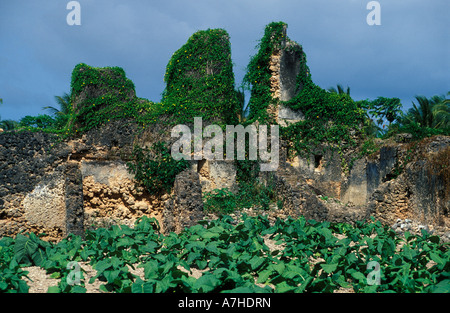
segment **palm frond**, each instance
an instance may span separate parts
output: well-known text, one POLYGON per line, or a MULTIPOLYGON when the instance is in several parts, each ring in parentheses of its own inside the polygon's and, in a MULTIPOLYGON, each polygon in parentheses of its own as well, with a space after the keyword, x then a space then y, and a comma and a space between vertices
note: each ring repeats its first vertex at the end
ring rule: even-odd
POLYGON ((55 115, 60 114, 60 110, 52 106, 47 106, 42 108, 44 109, 42 110, 48 110, 51 112, 49 113, 55 115))
POLYGON ((1 128, 6 131, 11 130, 13 130, 17 128, 19 123, 13 120, 3 120, 1 121, 0 122, 0 128, 1 128))
POLYGON ((350 94, 350 87, 347 86, 347 87, 346 91, 341 84, 337 84, 337 88, 334 87, 330 87, 326 90, 332 93, 343 94, 351 95, 350 94))
POLYGON ((59 109, 52 106, 48 106, 42 108, 45 110, 49 110, 53 115, 66 115, 70 113, 72 105, 71 104, 71 97, 69 94, 65 93, 64 92, 63 96, 56 96, 54 97, 59 106, 59 109))

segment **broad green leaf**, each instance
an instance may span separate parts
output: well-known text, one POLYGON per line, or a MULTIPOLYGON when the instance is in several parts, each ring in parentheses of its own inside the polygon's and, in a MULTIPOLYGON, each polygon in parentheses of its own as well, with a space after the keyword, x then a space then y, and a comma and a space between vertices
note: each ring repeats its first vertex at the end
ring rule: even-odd
POLYGON ((207 231, 201 234, 201 236, 202 238, 207 239, 218 238, 220 234, 216 232, 208 231, 207 231))
POLYGON ((206 260, 196 260, 195 263, 198 267, 201 270, 205 269, 207 267, 208 261, 206 260))
POLYGON ((310 283, 315 279, 311 276, 308 276, 305 281, 301 283, 299 287, 295 289, 296 294, 297 293, 301 293, 305 291, 310 285, 310 283))
POLYGON ((201 250, 205 248, 205 242, 203 241, 191 241, 184 247, 189 250, 194 250, 195 247, 195 250, 201 250))
POLYGON ((114 256, 110 258, 111 264, 113 267, 117 269, 118 268, 124 265, 124 261, 115 256, 114 256))
POLYGON ((55 279, 61 278, 61 273, 59 272, 55 272, 51 274, 50 277, 50 278, 55 279))
POLYGON ((114 283, 115 280, 119 277, 120 271, 121 270, 107 270, 103 272, 103 274, 107 280, 108 283, 114 283))
POLYGON ((351 274, 352 277, 356 279, 361 283, 365 283, 366 281, 366 277, 363 273, 359 272, 355 272, 351 274))
POLYGON ((347 262, 351 264, 354 263, 358 261, 358 259, 355 253, 353 252, 349 254, 345 257, 347 261, 347 262))
POLYGON ((132 246, 135 242, 132 238, 128 237, 123 237, 118 240, 117 245, 118 249, 120 247, 127 247, 132 246))
POLYGON ((366 286, 363 288, 363 292, 366 293, 376 293, 377 291, 378 286, 376 285, 372 285, 370 286, 366 286))
POLYGON ((260 267, 264 262, 265 260, 265 258, 259 256, 255 256, 250 259, 249 263, 253 271, 260 267))
POLYGON ((60 286, 50 286, 49 288, 48 286, 47 293, 61 293, 61 291, 59 287, 60 286))
POLYGON ((137 278, 135 283, 132 284, 131 289, 132 293, 152 293, 153 291, 153 284, 151 283, 142 281, 140 278, 137 278))
POLYGON ((201 277, 197 279, 197 280, 194 284, 194 289, 205 293, 213 291, 219 284, 220 286, 220 280, 214 275, 210 273, 204 273, 201 277))
POLYGON ((158 276, 158 271, 159 265, 157 261, 155 260, 151 260, 147 262, 139 265, 138 267, 140 267, 144 268, 144 273, 145 277, 148 281, 150 279, 157 278, 158 276))
POLYGON ((344 288, 349 288, 353 286, 348 282, 346 280, 344 275, 340 275, 335 279, 333 280, 339 284, 339 286, 340 286, 344 288))
POLYGON ((41 266, 41 264, 45 261, 46 255, 45 253, 42 249, 38 248, 37 248, 33 254, 31 256, 32 259, 34 264, 37 266, 41 266))
POLYGON ((283 282, 278 283, 275 287, 276 292, 281 293, 289 292, 294 290, 298 287, 294 286, 288 285, 286 281, 281 281, 283 282))
POLYGON ((106 259, 99 261, 94 267, 94 269, 96 269, 98 273, 101 273, 113 266, 112 265, 110 259, 106 259))
POLYGON ((413 261, 417 255, 417 251, 413 249, 411 249, 408 245, 404 245, 406 246, 403 246, 402 255, 406 258, 411 261, 413 261))
POLYGON ((270 267, 271 268, 279 274, 282 274, 285 269, 285 264, 280 262, 281 263, 271 264, 270 267))
POLYGON ((155 253, 156 250, 159 245, 157 242, 153 241, 148 241, 144 246, 140 246, 140 251, 144 253, 155 253))
POLYGON ((28 293, 29 289, 29 287, 25 281, 24 280, 20 280, 19 282, 18 280, 18 289, 17 287, 18 293, 28 293))
POLYGON ((336 271, 338 264, 339 263, 334 263, 336 264, 320 264, 320 265, 325 272, 330 274, 331 273, 335 271, 336 271))
POLYGON ((112 286, 111 285, 107 285, 103 284, 99 286, 99 290, 105 292, 112 292, 113 290, 112 286))
POLYGON ((21 234, 17 234, 14 249, 15 257, 18 263, 23 263, 30 264, 31 262, 31 255, 35 253, 35 252, 38 248, 38 244, 32 240, 32 239, 21 234))
POLYGON ((192 264, 192 262, 193 262, 202 256, 201 255, 201 254, 197 252, 190 252, 188 255, 187 260, 186 260, 188 264, 192 264))
POLYGON ((450 279, 446 279, 444 280, 443 280, 434 286, 432 290, 433 293, 450 293, 450 279))
POLYGON ((219 243, 217 242, 210 242, 206 245, 206 249, 210 252, 214 253, 214 254, 218 255, 220 252, 218 248, 219 243))
POLYGON ((70 293, 85 293, 87 292, 86 288, 78 285, 76 285, 71 288, 70 293))
POLYGON ((165 276, 163 279, 156 282, 155 291, 155 293, 163 293, 167 291, 170 288, 176 286, 172 283, 171 282, 171 277, 169 276, 165 276))
POLYGON ((266 283, 270 276, 273 272, 274 271, 270 269, 266 269, 258 273, 258 277, 257 282, 262 284, 266 283))
POLYGON ((435 263, 436 261, 438 269, 442 270, 444 267, 446 262, 445 261, 445 260, 440 257, 437 253, 433 252, 430 253, 430 257, 435 263))

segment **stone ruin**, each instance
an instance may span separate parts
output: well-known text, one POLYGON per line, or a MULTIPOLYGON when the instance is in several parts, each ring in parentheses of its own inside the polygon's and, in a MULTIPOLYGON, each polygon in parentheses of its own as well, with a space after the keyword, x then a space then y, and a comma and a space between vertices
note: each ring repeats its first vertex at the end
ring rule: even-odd
MULTIPOLYGON (((226 188, 237 191, 235 163, 228 161, 190 161, 190 168, 177 175, 172 192, 154 196, 139 188, 126 168, 126 162, 135 144, 148 146, 159 140, 170 142, 170 136, 161 130, 161 125, 151 125, 142 132, 137 132, 137 125, 131 122, 125 128, 122 121, 113 121, 99 128, 90 130, 79 138, 58 142, 53 134, 34 132, 4 132, 0 134, 0 236, 12 236, 20 232, 45 233, 48 240, 57 240, 71 233, 82 235, 87 229, 115 224, 133 224, 136 219, 144 215, 157 218, 163 232, 178 232, 204 218, 202 193, 218 188, 226 188)), ((416 155, 409 155, 412 143, 391 141, 381 142, 381 149, 373 155, 357 159, 350 170, 343 167, 342 156, 332 152, 325 146, 319 146, 307 156, 289 159, 285 149, 281 149, 280 164, 277 171, 260 173, 261 182, 274 184, 279 202, 283 206, 264 213, 278 217, 297 216, 335 222, 352 222, 373 216, 390 226, 400 219, 407 219, 422 227, 426 226, 448 236, 450 193, 448 172, 435 164, 450 159, 450 136, 440 136, 425 139, 416 145, 416 155), (411 159, 407 164, 405 160, 408 155, 411 159)), ((301 46, 294 42, 285 40, 280 49, 275 49, 268 65, 272 73, 270 89, 278 104, 270 109, 276 114, 278 123, 282 126, 304 119, 302 112, 292 110, 281 103, 298 94, 296 78, 300 73, 301 46)), ((86 90, 82 95, 87 94, 96 90, 86 90)))

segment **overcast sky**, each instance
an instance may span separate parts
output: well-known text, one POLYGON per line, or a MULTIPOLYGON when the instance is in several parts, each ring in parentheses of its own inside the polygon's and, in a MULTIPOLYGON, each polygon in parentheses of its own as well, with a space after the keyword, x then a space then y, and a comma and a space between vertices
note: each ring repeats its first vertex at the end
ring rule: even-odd
POLYGON ((365 19, 371 11, 366 8, 368 0, 156 0, 149 1, 129 0, 79 0, 81 7, 81 26, 69 26, 66 21, 68 0, 0 0, 0 96, 3 100, 0 110, 0 118, 18 120, 26 115, 46 114, 42 107, 55 104, 54 96, 70 91, 71 73, 75 65, 82 62, 95 67, 120 66, 135 84, 137 96, 156 102, 160 101, 164 85, 163 79, 166 66, 172 54, 185 43, 194 32, 210 28, 224 28, 230 35, 236 82, 237 87, 241 84, 250 57, 256 53, 255 47, 263 34, 265 25, 274 21, 282 21, 288 24, 288 36, 303 46, 314 82, 325 89, 339 84, 350 86, 353 99, 374 99, 379 96, 401 98, 404 108, 409 108, 415 95, 432 96, 450 91, 450 0, 379 0, 381 8, 381 25, 369 26, 365 19))

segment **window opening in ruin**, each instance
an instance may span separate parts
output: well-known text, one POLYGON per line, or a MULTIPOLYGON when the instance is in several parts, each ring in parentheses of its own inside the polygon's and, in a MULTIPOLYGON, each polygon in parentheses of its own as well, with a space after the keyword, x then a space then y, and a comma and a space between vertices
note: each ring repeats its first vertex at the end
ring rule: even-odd
POLYGON ((197 167, 197 172, 200 173, 202 169, 206 162, 206 159, 203 159, 199 161, 197 167))
POLYGON ((316 171, 321 171, 322 169, 323 156, 321 155, 314 155, 314 166, 316 171))

